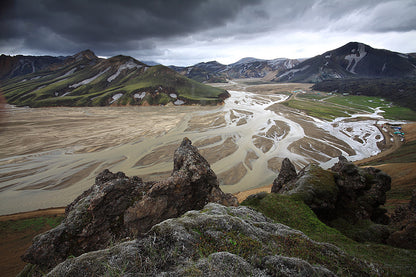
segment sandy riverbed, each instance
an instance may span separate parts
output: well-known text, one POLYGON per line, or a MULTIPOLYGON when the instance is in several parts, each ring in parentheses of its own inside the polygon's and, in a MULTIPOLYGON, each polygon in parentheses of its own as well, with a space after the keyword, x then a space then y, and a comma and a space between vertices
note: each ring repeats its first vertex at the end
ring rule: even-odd
POLYGON ((287 92, 295 90, 309 90, 309 84, 253 85, 236 82, 224 85, 232 95, 223 106, 211 107, 190 106, 186 107, 114 107, 92 108, 44 108, 34 109, 8 107, 5 119, 0 124, 0 138, 3 142, 0 148, 0 215, 66 205, 93 184, 95 176, 105 168, 115 171, 122 171, 130 176, 137 175, 146 180, 156 180, 170 175, 174 151, 185 136, 190 138, 210 164, 218 176, 223 190, 227 192, 237 192, 269 185, 276 176, 283 158, 289 157, 298 168, 310 162, 316 162, 328 166, 335 161, 338 155, 343 154, 354 160, 365 158, 378 149, 377 144, 384 139, 380 131, 377 138, 374 115, 369 115, 365 122, 360 119, 346 124, 342 119, 338 122, 322 122, 279 104, 288 97, 287 92), (363 135, 361 143, 354 139, 355 125, 363 135))

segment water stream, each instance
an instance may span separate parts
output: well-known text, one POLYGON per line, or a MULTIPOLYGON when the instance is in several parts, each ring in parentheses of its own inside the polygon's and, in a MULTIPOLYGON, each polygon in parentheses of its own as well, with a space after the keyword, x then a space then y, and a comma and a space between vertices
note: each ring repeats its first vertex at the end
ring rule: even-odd
MULTIPOLYGON (((348 118, 339 118, 331 122, 316 119, 299 112, 290 111, 285 107, 277 104, 285 100, 288 96, 284 94, 266 94, 244 91, 230 91, 231 97, 226 100, 223 106, 201 109, 195 107, 179 114, 176 123, 163 132, 155 132, 156 136, 142 136, 133 138, 129 141, 92 152, 77 152, 79 145, 20 155, 9 155, 0 160, 0 214, 8 214, 18 212, 66 205, 94 183, 95 176, 104 169, 109 168, 112 172, 123 171, 129 176, 138 175, 146 180, 162 178, 168 175, 172 169, 173 153, 184 137, 190 138, 208 160, 219 178, 223 190, 227 192, 235 192, 270 184, 276 176, 282 159, 288 156, 299 169, 309 162, 316 162, 328 168, 336 161, 338 155, 343 154, 351 160, 357 160, 377 154, 380 150, 376 144, 384 139, 382 134, 374 124, 383 119, 378 113, 362 115, 355 120, 348 118)), ((173 110, 164 107, 147 107, 156 114, 148 119, 142 117, 141 109, 126 109, 125 113, 135 120, 148 120, 152 125, 153 119, 173 110)), ((111 132, 122 132, 115 129, 111 132)), ((91 111, 95 108, 90 108, 86 112, 91 111)), ((108 132, 101 135, 107 136, 108 132)))

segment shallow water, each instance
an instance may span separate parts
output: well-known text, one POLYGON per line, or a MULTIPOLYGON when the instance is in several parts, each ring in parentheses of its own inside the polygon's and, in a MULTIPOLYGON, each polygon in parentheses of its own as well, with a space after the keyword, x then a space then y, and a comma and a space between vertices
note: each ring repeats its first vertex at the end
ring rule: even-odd
POLYGON ((94 183, 95 176, 107 167, 113 172, 122 171, 129 176, 137 175, 146 180, 156 180, 170 175, 174 151, 184 137, 188 137, 207 159, 218 176, 223 190, 227 192, 236 192, 270 184, 277 175, 282 160, 288 156, 298 169, 310 162, 317 162, 329 168, 341 153, 351 160, 357 160, 379 153, 377 142, 383 141, 383 136, 373 124, 383 118, 376 113, 364 115, 365 120, 359 119, 352 121, 342 118, 330 122, 318 120, 287 108, 279 103, 287 98, 286 94, 256 91, 256 85, 241 90, 230 91, 231 96, 222 107, 117 107, 95 108, 51 108, 47 109, 9 108, 8 117, 1 125, 0 139, 4 142, 0 148, 0 214, 5 214, 66 205, 94 183))

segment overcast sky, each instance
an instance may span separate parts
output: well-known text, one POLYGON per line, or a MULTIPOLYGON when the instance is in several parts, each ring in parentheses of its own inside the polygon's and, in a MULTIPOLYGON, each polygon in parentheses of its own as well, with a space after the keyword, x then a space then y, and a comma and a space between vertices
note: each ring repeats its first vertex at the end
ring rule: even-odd
POLYGON ((29 55, 71 55, 89 48, 99 56, 129 55, 144 61, 152 60, 167 65, 190 65, 204 61, 216 60, 227 65, 244 57, 271 59, 282 57, 291 58, 300 58, 311 57, 341 46, 351 41, 363 42, 375 48, 382 48, 404 53, 416 52, 416 0, 303 0, 299 1, 275 0, 122 0, 115 1, 94 0, 2 0, 0 11, 0 53, 11 55, 22 54, 29 55))

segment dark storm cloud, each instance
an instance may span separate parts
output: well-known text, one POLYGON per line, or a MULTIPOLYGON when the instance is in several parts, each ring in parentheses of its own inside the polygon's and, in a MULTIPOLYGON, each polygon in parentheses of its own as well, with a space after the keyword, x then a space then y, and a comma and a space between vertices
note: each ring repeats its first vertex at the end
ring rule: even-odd
MULTIPOLYGON (((194 56, 203 55, 203 50, 214 52, 229 46, 232 52, 243 43, 259 40, 264 43, 267 37, 284 37, 289 38, 290 34, 308 33, 310 39, 325 41, 329 35, 341 37, 345 32, 352 32, 359 35, 372 33, 381 34, 385 32, 411 32, 416 30, 416 2, 412 0, 301 0, 294 1, 280 0, 144 0, 140 1, 78 0, 3 0, 0 9, 0 51, 14 54, 23 52, 41 54, 71 54, 89 47, 100 55, 110 56, 122 53, 135 56, 155 56, 173 52, 181 47, 190 49, 199 48, 198 53, 194 56), (222 40, 222 44, 215 43, 222 40)), ((297 38, 290 37, 293 43, 297 38)), ((299 38, 300 42, 304 42, 304 38, 299 38)), ((281 40, 281 44, 289 43, 281 40)))
POLYGON ((219 0, 202 1, 194 0, 177 0, 163 1, 159 0, 131 1, 103 1, 99 0, 89 1, 67 1, 45 0, 31 1, 31 0, 14 1, 14 5, 8 8, 6 16, 1 19, 2 27, 1 40, 16 39, 22 39, 24 44, 28 47, 62 50, 71 50, 71 48, 87 47, 98 48, 104 51, 152 47, 151 43, 144 42, 150 38, 166 38, 189 34, 203 30, 223 25, 234 18, 244 7, 257 4, 257 1, 219 0))

